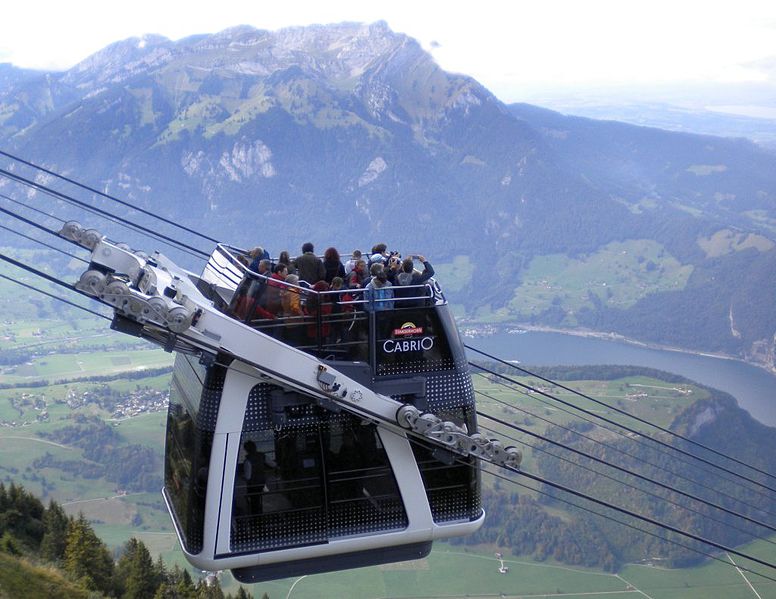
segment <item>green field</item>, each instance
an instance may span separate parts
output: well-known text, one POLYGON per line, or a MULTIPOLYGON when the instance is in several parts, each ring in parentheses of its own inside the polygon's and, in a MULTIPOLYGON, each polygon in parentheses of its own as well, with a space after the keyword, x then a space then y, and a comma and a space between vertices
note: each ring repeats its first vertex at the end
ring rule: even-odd
MULTIPOLYGON (((0 345, 0 352, 37 347, 38 356, 26 363, 0 366, 0 383, 15 385, 0 392, 0 480, 17 482, 44 499, 55 498, 71 514, 84 513, 110 548, 115 550, 133 536, 142 540, 155 555, 161 555, 167 564, 186 565, 159 492, 118 493, 115 484, 102 479, 85 479, 54 468, 33 468, 33 462, 49 453, 59 460, 83 460, 83 450, 42 439, 37 433, 50 433, 68 424, 75 414, 94 415, 112 424, 124 443, 149 447, 160 460, 163 452, 165 413, 158 411, 116 420, 96 403, 72 404, 72 400, 92 390, 107 388, 126 395, 140 388, 167 390, 170 375, 138 376, 143 370, 171 366, 172 355, 124 336, 105 333, 105 323, 88 316, 65 321, 45 312, 55 309, 45 304, 37 319, 24 322, 7 317, 0 327, 5 338, 0 345), (86 377, 128 374, 136 376, 101 382, 83 381, 86 377), (24 387, 43 380, 64 382, 40 387, 24 387)), ((470 597, 598 597, 610 599, 644 597, 655 599, 684 598, 722 599, 756 597, 740 573, 717 562, 690 569, 667 570, 645 565, 629 565, 616 575, 510 555, 505 549, 436 543, 430 557, 420 561, 303 577, 253 585, 250 590, 259 598, 266 591, 270 597, 470 597), (509 573, 500 574, 494 552, 502 550, 509 573)), ((644 377, 630 377, 608 381, 563 381, 570 387, 666 427, 677 414, 693 402, 709 396, 709 391, 691 384, 677 384, 644 377)), ((478 396, 479 410, 543 435, 548 425, 546 418, 564 426, 580 420, 553 402, 513 384, 505 386, 491 376, 474 376, 476 389, 487 395, 478 396)), ((658 259, 659 247, 613 248, 597 267, 589 256, 583 266, 567 259, 538 265, 545 269, 554 268, 560 278, 569 275, 569 269, 582 268, 579 281, 608 269, 614 261, 635 259, 627 252, 658 259)), ((509 374, 512 378, 619 422, 623 416, 540 380, 509 374)), ((459 257, 451 267, 463 286, 471 279, 470 261, 459 257)), ((774 546, 760 541, 742 549, 776 562, 774 546)), ((776 586, 748 575, 761 597, 776 597, 776 586)), ((535 472, 536 460, 531 449, 523 445, 525 470, 535 472)), ((221 575, 225 590, 234 592, 238 586, 227 572, 221 575)), ((505 428, 482 417, 479 423, 504 436, 505 428)), ((534 439, 510 431, 517 445, 534 439)), ((546 508, 560 518, 569 517, 561 508, 546 508)), ((483 476, 485 486, 494 486, 492 477, 483 476)), ((676 277, 685 276, 677 266, 676 277)), ((621 281, 623 288, 633 282, 621 281)), ((626 298, 616 292, 611 297, 626 298)))
POLYGON ((143 349, 131 351, 81 352, 70 354, 56 354, 37 357, 30 362, 23 365, 7 367, 2 370, 2 382, 13 384, 29 383, 43 379, 53 381, 99 375, 100 376, 172 366, 173 356, 160 349, 143 349))
MULTIPOLYGON (((655 599, 719 599, 756 598, 746 581, 735 569, 716 562, 694 568, 670 570, 653 567, 630 565, 618 573, 608 573, 550 563, 543 563, 504 554, 504 565, 510 569, 505 575, 499 572, 500 563, 493 553, 470 551, 443 543, 437 543, 429 557, 424 560, 315 575, 251 585, 250 590, 257 597, 266 592, 271 597, 292 597, 298 599, 310 599, 319 597, 358 598, 502 598, 552 597, 600 599, 648 597, 655 599)), ((759 582, 756 576, 746 574, 763 599, 776 597, 776 583, 759 582)), ((234 584, 227 575, 223 577, 224 589, 234 588, 234 584)), ((750 546, 745 549, 762 554, 759 547, 750 546)))
POLYGON ((657 292, 683 290, 693 269, 691 265, 683 265, 658 243, 650 240, 630 240, 625 242, 612 242, 593 254, 574 257, 559 254, 536 256, 520 274, 520 282, 516 281, 514 295, 507 306, 494 311, 484 306, 477 311, 477 319, 482 322, 493 322, 513 320, 527 321, 549 309, 561 309, 564 313, 564 324, 570 326, 577 325, 576 314, 581 308, 593 308, 595 301, 614 308, 628 308, 647 295, 657 292))

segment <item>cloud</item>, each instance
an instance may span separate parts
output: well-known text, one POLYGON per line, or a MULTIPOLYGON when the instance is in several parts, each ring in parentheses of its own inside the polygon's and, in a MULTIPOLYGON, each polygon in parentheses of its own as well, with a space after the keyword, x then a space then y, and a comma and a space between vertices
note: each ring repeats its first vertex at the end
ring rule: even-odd
POLYGON ((740 66, 744 69, 758 73, 763 78, 771 82, 776 82, 776 55, 773 55, 760 59, 743 63, 740 66))

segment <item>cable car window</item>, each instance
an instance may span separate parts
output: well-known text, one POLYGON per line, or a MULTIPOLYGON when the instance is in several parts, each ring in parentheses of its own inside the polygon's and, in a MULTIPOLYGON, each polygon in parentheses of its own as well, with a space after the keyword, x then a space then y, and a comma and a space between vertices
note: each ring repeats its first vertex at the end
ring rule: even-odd
POLYGON ((406 528, 408 520, 388 458, 375 426, 362 424, 360 419, 343 413, 333 414, 301 399, 286 396, 283 411, 287 420, 280 430, 276 430, 270 419, 273 392, 266 384, 259 384, 250 393, 236 467, 233 493, 231 550, 237 552, 265 550, 323 542, 332 537, 406 528))
POLYGON ((363 425, 353 417, 331 418, 328 431, 324 435, 327 459, 329 522, 331 536, 337 536, 406 528, 409 522, 384 448, 374 425, 363 425))
POLYGON ((165 457, 165 491, 171 503, 187 551, 195 554, 202 550, 203 522, 209 463, 213 437, 212 433, 197 426, 198 410, 205 387, 206 370, 195 361, 178 353, 173 374, 168 412, 165 457))
POLYGON ((274 430, 243 433, 240 440, 240 452, 236 468, 232 520, 232 551, 249 551, 311 544, 324 541, 326 537, 322 458, 318 432, 310 427, 304 429, 274 430))

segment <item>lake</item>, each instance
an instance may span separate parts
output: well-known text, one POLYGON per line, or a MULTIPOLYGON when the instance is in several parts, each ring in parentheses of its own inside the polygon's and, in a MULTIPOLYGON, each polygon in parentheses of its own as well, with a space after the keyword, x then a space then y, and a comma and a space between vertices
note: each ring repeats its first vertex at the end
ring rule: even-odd
POLYGON ((729 393, 737 399, 739 405, 760 421, 771 426, 776 426, 776 377, 763 369, 738 361, 667 350, 652 349, 619 341, 549 332, 530 331, 520 334, 497 333, 493 335, 473 338, 464 338, 466 344, 506 360, 518 360, 524 365, 581 365, 604 364, 633 365, 653 368, 681 375, 700 383, 729 393))

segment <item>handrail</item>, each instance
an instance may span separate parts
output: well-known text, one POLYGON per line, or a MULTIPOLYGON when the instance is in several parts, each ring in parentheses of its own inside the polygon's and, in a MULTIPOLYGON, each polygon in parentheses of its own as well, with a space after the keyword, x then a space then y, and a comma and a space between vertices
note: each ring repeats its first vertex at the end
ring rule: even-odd
MULTIPOLYGON (((340 290, 317 291, 312 288, 276 280, 271 277, 256 272, 247 267, 234 257, 229 250, 238 249, 224 244, 219 244, 219 248, 223 249, 233 264, 243 271, 243 278, 247 275, 254 279, 259 279, 267 282, 278 281, 271 286, 277 286, 286 289, 296 289, 300 294, 319 295, 340 295, 344 293, 365 295, 367 288, 344 288, 340 290)), ((423 289, 430 288, 431 293, 414 296, 403 296, 391 298, 371 300, 374 302, 421 300, 432 298, 446 302, 437 281, 432 277, 428 282, 418 285, 392 285, 392 290, 423 289)), ((344 305, 349 304, 369 303, 370 300, 351 300, 344 302, 337 302, 344 305)))
MULTIPOLYGON (((387 315, 446 304, 446 300, 436 280, 432 277, 422 284, 412 285, 391 285, 392 297, 375 297, 374 288, 345 288, 338 290, 319 291, 305 285, 295 284, 253 271, 233 255, 235 248, 220 243, 216 250, 222 260, 226 259, 235 277, 241 277, 240 283, 236 284, 229 305, 224 307, 224 311, 249 326, 281 340, 303 351, 332 358, 356 361, 368 361, 373 371, 377 372, 377 359, 375 347, 377 314, 387 315), (303 314, 288 315, 268 309, 265 299, 269 290, 298 293, 303 314), (387 302, 391 303, 389 307, 380 307, 387 302), (347 294, 351 298, 343 299, 347 294)), ((276 296, 273 302, 282 300, 276 296)))

